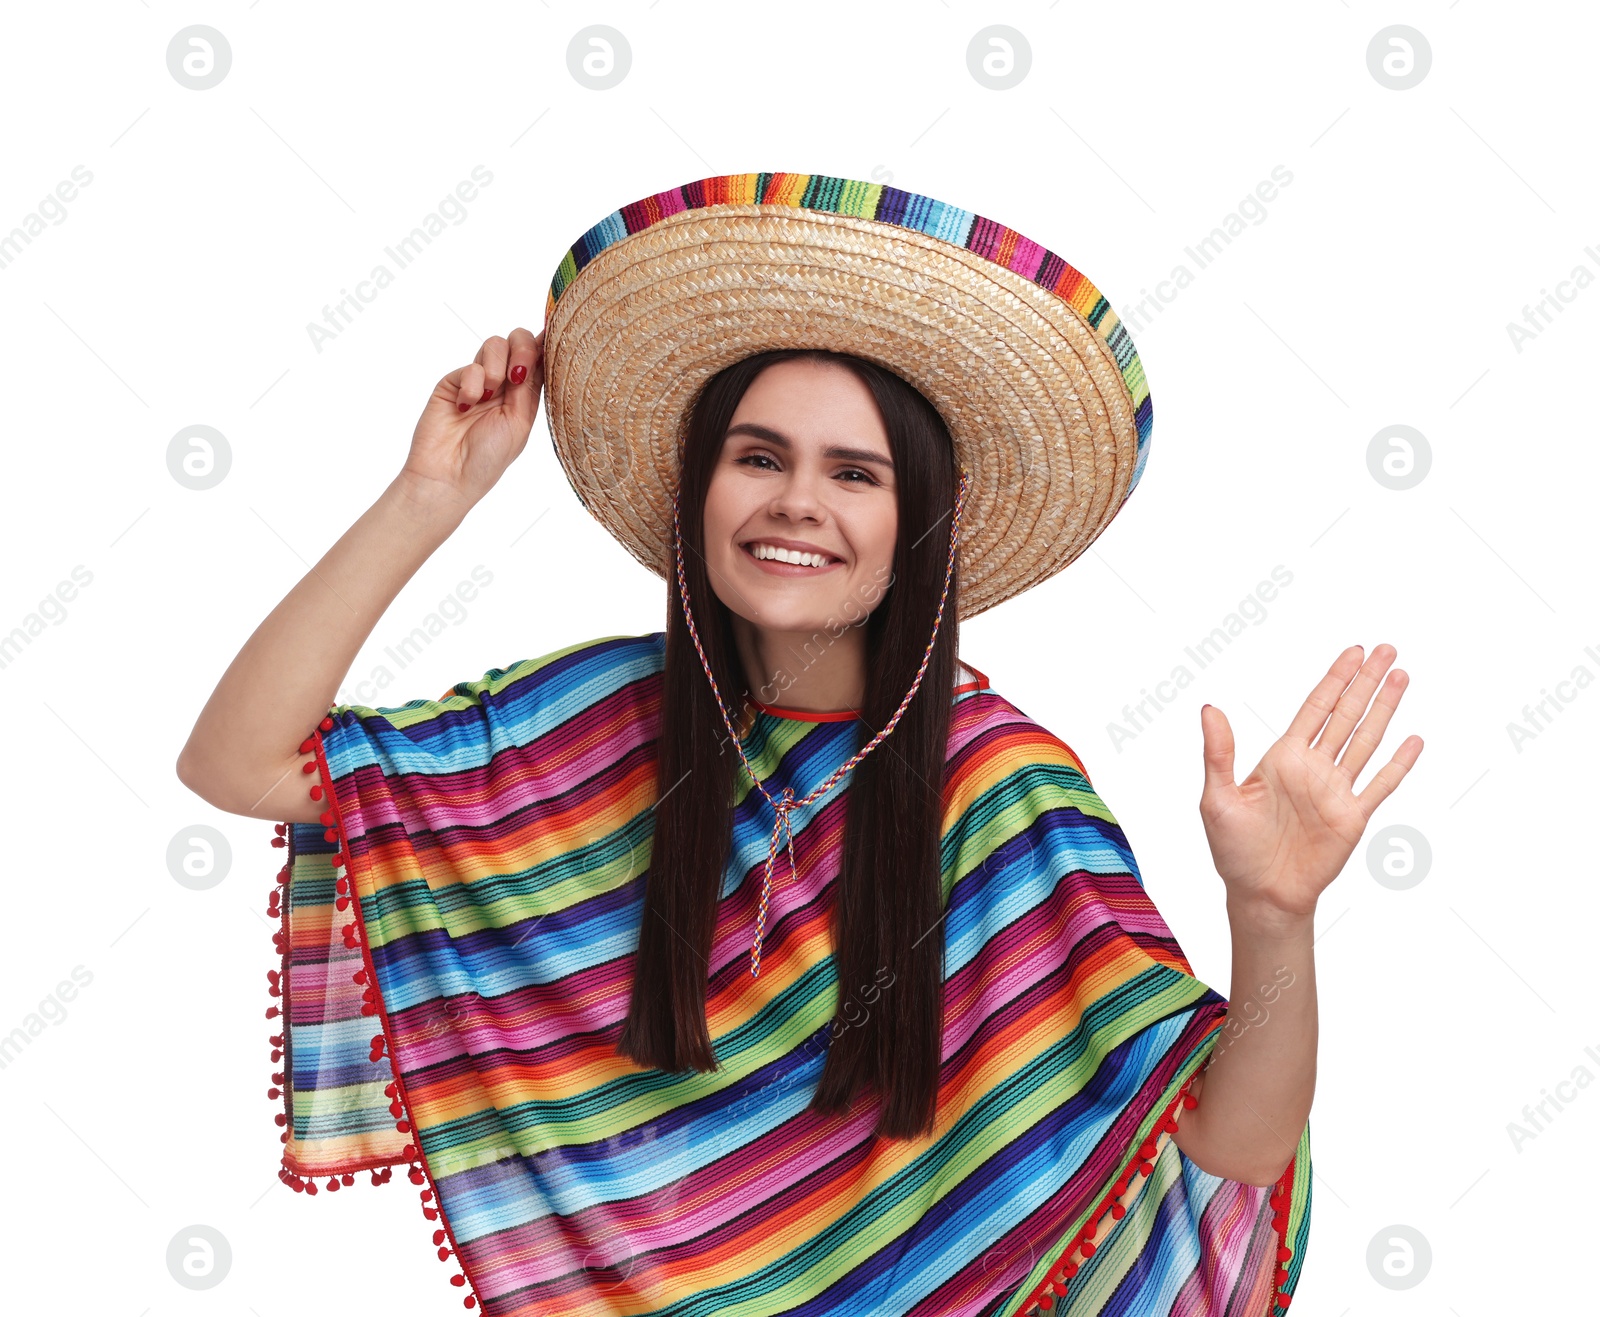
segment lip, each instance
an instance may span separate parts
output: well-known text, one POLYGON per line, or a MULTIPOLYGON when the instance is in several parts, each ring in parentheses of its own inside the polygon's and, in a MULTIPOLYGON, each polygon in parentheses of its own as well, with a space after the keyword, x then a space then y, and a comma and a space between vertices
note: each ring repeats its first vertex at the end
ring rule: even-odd
POLYGON ((802 552, 829 553, 825 549, 795 541, 765 537, 758 537, 739 546, 740 551, 754 567, 771 575, 786 577, 817 577, 845 566, 843 560, 833 555, 834 560, 821 567, 811 567, 800 564, 792 564, 773 559, 759 559, 752 553, 749 545, 757 542, 769 544, 802 552))

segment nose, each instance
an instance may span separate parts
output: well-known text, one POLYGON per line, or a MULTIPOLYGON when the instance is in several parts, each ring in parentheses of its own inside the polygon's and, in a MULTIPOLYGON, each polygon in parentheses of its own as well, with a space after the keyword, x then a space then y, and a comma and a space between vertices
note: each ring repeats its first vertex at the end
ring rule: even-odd
POLYGON ((813 472, 797 465, 792 466, 773 494, 769 507, 772 515, 796 522, 819 522, 824 519, 825 510, 820 487, 823 477, 820 472, 813 472))

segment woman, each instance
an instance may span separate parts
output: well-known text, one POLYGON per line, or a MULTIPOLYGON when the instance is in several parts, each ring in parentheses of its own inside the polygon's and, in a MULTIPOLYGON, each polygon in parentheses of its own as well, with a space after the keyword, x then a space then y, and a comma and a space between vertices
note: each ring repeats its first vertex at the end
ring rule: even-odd
POLYGON ((268 977, 286 1004, 272 1059, 283 1060, 285 1182, 311 1193, 406 1163, 467 1306, 495 1313, 688 1311, 933 1313, 1282 1311, 1294 1291, 1309 1223, 1309 1115, 1316 1048, 1310 917, 1371 814, 1421 753, 1412 737, 1360 795, 1351 790, 1401 695, 1392 650, 1344 652, 1252 776, 1235 786, 1228 720, 1209 711, 1202 814, 1234 928, 1234 1005, 1200 983, 1147 895, 1125 838, 1073 752, 958 661, 955 622, 1058 571, 1105 527, 1142 471, 1150 412, 1136 356, 1092 285, 1039 258, 1033 292, 980 263, 988 220, 956 225, 928 199, 844 180, 758 174, 702 181, 633 204, 581 238, 556 276, 543 333, 495 338, 434 388, 400 476, 251 636, 198 719, 178 773, 217 807, 280 823, 283 968, 268 977), (667 631, 581 643, 399 707, 336 706, 316 721, 379 615, 525 446, 545 380, 545 334, 552 334, 551 433, 578 496, 638 558, 670 578, 667 631), (963 362, 966 329, 923 313, 940 291, 1008 354, 963 362), (1062 443, 1028 446, 1041 414, 1036 379, 1054 399, 1109 401, 1062 411, 1062 443), (993 375, 1014 388, 1015 416, 971 401, 993 375), (1019 296, 1060 333, 1015 314, 1019 296))

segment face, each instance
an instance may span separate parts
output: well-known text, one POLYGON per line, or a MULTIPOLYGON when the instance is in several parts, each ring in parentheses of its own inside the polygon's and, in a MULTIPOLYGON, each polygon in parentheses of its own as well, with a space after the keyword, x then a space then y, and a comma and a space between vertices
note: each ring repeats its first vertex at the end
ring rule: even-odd
POLYGON ((870 390, 848 367, 800 357, 770 365, 751 382, 733 414, 708 489, 704 512, 706 554, 711 585, 718 598, 733 612, 765 631, 809 633, 861 622, 877 606, 891 583, 898 514, 894 466, 886 432, 870 390))

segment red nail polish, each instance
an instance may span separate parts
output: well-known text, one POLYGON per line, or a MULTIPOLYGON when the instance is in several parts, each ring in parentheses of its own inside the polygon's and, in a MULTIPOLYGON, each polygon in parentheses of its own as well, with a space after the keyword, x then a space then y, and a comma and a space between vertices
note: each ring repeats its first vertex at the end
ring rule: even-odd
POLYGON ((458 410, 461 412, 467 412, 470 408, 471 405, 463 402, 458 404, 458 410))
POLYGON ((521 384, 525 378, 527 371, 525 366, 519 364, 511 369, 510 375, 513 383, 517 384, 521 384))
POLYGON ((494 389, 486 388, 480 400, 480 402, 489 400, 488 399, 493 395, 494 389))

